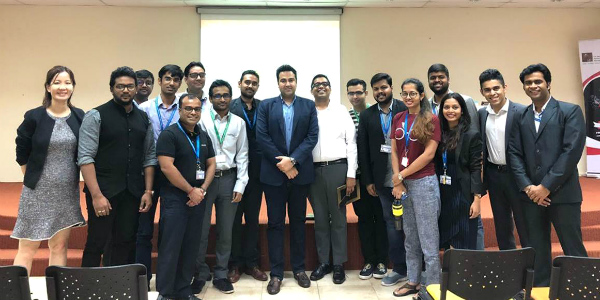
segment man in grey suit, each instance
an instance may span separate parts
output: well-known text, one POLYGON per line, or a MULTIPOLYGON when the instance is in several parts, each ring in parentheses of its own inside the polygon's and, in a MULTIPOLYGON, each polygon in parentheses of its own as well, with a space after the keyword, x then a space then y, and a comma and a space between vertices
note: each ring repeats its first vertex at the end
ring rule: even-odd
POLYGON ((509 144, 509 156, 511 168, 523 199, 523 209, 529 236, 529 244, 536 250, 534 286, 549 286, 551 266, 551 223, 555 228, 563 250, 566 255, 587 257, 587 253, 582 241, 581 224, 581 212, 582 194, 577 166, 585 146, 586 131, 583 113, 579 106, 554 99, 550 94, 551 82, 551 73, 544 64, 533 64, 521 71, 520 77, 525 93, 531 98, 532 102, 521 115, 516 116, 512 134, 509 144))
POLYGON ((479 77, 481 93, 490 105, 479 109, 480 131, 483 143, 483 182, 485 187, 489 192, 490 201, 494 218, 494 222, 497 242, 500 250, 516 249, 516 242, 513 233, 516 225, 521 247, 527 246, 527 236, 519 193, 511 172, 507 153, 512 125, 516 115, 520 115, 525 108, 522 104, 513 102, 506 98, 507 87, 501 73, 495 69, 486 69, 479 77))

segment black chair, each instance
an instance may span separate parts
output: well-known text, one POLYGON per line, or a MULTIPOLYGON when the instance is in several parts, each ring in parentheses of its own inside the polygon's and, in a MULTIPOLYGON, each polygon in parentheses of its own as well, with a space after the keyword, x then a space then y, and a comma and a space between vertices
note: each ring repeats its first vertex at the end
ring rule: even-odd
POLYGON ((571 256, 559 256, 554 259, 549 288, 534 288, 532 294, 536 300, 551 299, 567 299, 572 300, 587 299, 600 299, 600 258, 573 257, 571 256))
POLYGON ((525 299, 529 299, 533 283, 535 250, 531 248, 499 251, 485 251, 450 249, 445 252, 443 258, 442 277, 440 285, 427 285, 427 292, 431 298, 438 300, 455 299, 467 299, 504 300, 510 299, 518 293, 525 289, 525 299))
POLYGON ((29 279, 27 273, 27 269, 21 266, 0 266, 0 298, 4 299, 25 300, 31 300, 31 296, 29 284, 29 279))
POLYGON ((138 264, 120 266, 93 268, 81 268, 50 266, 46 270, 46 281, 48 296, 49 300, 92 299, 123 300, 148 300, 148 291, 146 269, 144 265, 138 264))

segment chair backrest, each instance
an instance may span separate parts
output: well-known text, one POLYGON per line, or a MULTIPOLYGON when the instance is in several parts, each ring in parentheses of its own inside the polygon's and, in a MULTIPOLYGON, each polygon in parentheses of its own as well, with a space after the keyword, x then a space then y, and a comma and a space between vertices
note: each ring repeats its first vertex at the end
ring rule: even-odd
POLYGON ((4 299, 27 300, 31 300, 29 281, 26 268, 21 266, 0 266, 0 298, 4 299))
POLYGON ((564 256, 554 258, 550 284, 550 299, 568 299, 572 300, 585 299, 600 299, 600 258, 592 258, 564 256))
POLYGON ((93 268, 78 268, 51 266, 46 269, 46 281, 48 296, 49 300, 92 299, 109 299, 113 300, 122 299, 148 300, 148 293, 146 271, 145 265, 137 264, 120 266, 93 268))
POLYGON ((443 258, 441 293, 441 299, 445 300, 446 291, 450 291, 462 298, 469 299, 504 300, 511 298, 524 289, 526 293, 525 299, 529 299, 533 282, 533 272, 535 252, 533 248, 496 251, 484 251, 451 249, 445 252, 443 258))

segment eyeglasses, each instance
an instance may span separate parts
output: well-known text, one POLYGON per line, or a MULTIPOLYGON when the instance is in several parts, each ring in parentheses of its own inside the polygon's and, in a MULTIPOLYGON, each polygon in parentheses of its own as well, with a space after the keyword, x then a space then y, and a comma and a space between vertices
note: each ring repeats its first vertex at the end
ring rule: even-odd
POLYGON ((189 113, 191 113, 193 111, 197 113, 200 113, 202 108, 201 107, 197 107, 185 106, 185 107, 181 108, 185 111, 189 113))
POLYGON ((114 86, 114 89, 120 91, 124 91, 126 89, 130 91, 132 91, 136 89, 136 86, 134 84, 126 85, 118 84, 114 86))
POLYGON ((330 83, 328 82, 316 82, 318 83, 313 83, 312 86, 313 90, 314 88, 323 87, 329 87, 330 85, 330 83))
POLYGON ((402 98, 406 99, 411 98, 416 98, 419 94, 419 93, 412 91, 410 92, 403 92, 400 94, 402 98))
POLYGON ((214 94, 212 98, 216 100, 220 100, 222 99, 229 100, 233 97, 229 94, 214 94))
POLYGON ((358 91, 356 92, 347 92, 348 97, 360 96, 364 95, 364 92, 362 91, 358 91))
POLYGON ((138 86, 146 85, 147 86, 151 86, 153 85, 153 81, 150 79, 146 79, 148 80, 138 80, 137 83, 138 86))
POLYGON ((205 78, 206 74, 207 73, 189 73, 188 77, 193 79, 197 79, 198 77, 202 79, 205 78))

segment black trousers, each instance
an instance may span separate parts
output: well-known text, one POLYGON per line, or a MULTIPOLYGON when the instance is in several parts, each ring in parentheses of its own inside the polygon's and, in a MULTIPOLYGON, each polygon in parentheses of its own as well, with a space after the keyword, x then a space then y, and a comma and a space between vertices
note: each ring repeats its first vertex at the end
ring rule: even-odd
POLYGON ((528 237, 522 205, 522 197, 514 180, 511 175, 509 170, 501 171, 494 165, 488 164, 486 171, 486 180, 488 183, 488 188, 491 206, 493 214, 497 242, 500 250, 516 249, 516 241, 513 233, 515 225, 519 236, 521 247, 527 247, 528 243, 528 237))
POLYGON ((231 257, 230 262, 232 266, 252 268, 258 266, 259 260, 258 239, 259 241, 259 215, 262 201, 263 189, 258 177, 250 179, 246 187, 241 201, 238 206, 233 226, 231 257), (242 214, 244 218, 245 225, 242 225, 242 214))
POLYGON ((154 193, 152 197, 152 206, 148 212, 140 214, 138 222, 139 222, 136 240, 136 248, 134 254, 135 262, 145 265, 147 270, 147 277, 149 283, 152 276, 152 255, 153 245, 152 240, 154 232, 154 223, 156 211, 159 203, 162 183, 161 180, 167 180, 160 177, 164 177, 157 166, 155 171, 154 182, 154 193))
POLYGON ((549 286, 550 280, 552 260, 551 255, 551 223, 554 227, 565 255, 574 256, 587 257, 587 252, 582 241, 581 222, 581 203, 553 203, 547 207, 540 206, 530 200, 523 202, 523 206, 526 223, 529 235, 530 246, 536 250, 534 270, 535 270, 534 281, 534 286, 549 286))
POLYGON ((361 183, 360 186, 361 199, 352 203, 355 213, 358 217, 358 231, 361 244, 361 249, 365 263, 369 263, 375 266, 379 263, 383 263, 387 265, 388 255, 388 240, 386 230, 386 224, 383 215, 382 206, 379 197, 373 197, 367 192, 366 185, 361 183))
POLYGON ((125 190, 116 195, 108 200, 112 208, 108 216, 97 217, 93 205, 93 200, 90 193, 86 191, 86 200, 88 216, 88 232, 87 239, 82 259, 82 267, 96 267, 100 266, 101 259, 108 240, 112 238, 110 245, 110 260, 106 263, 110 266, 122 265, 134 263, 134 260, 131 254, 135 251, 136 235, 138 224, 139 209, 140 199, 132 195, 129 191, 125 190))

